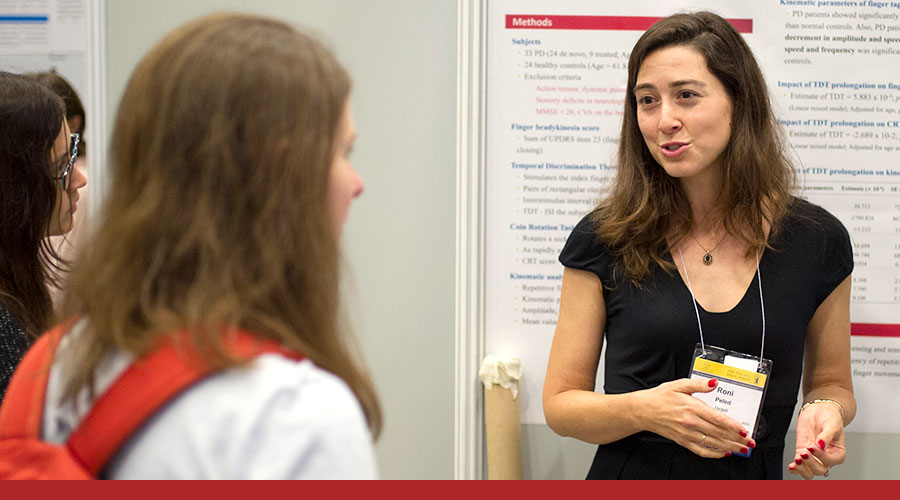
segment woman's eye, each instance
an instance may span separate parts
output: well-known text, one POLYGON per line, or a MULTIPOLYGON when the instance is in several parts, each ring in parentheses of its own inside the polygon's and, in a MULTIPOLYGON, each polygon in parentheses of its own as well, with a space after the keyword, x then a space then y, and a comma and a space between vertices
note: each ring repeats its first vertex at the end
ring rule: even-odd
POLYGON ((649 105, 653 103, 653 98, 650 96, 643 96, 638 98, 638 103, 642 105, 649 105))
POLYGON ((683 91, 679 92, 679 97, 683 99, 690 99, 696 95, 693 92, 689 91, 683 91))

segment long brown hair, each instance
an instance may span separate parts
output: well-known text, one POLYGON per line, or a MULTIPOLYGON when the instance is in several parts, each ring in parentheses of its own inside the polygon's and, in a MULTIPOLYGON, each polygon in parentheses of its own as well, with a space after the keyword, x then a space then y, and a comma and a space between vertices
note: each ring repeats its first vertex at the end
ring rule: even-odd
POLYGON ((53 144, 60 132, 64 118, 63 101, 49 89, 34 80, 15 74, 0 72, 0 298, 28 334, 36 337, 48 327, 53 317, 53 307, 48 287, 58 279, 59 257, 46 238, 51 218, 57 215, 55 208, 61 193, 58 179, 59 167, 52 155, 53 144))
POLYGON ((87 318, 86 337, 66 392, 71 399, 81 386, 92 383, 92 375, 103 355, 114 347, 139 355, 147 352, 157 338, 183 327, 191 329, 195 345, 208 351, 209 360, 225 367, 235 363, 222 354, 220 335, 223 324, 240 327, 285 344, 346 381, 360 401, 375 436, 380 431, 381 413, 373 386, 339 323, 338 239, 327 205, 327 184, 338 128, 351 87, 350 77, 326 48, 284 23, 250 15, 218 14, 195 20, 169 34, 142 59, 132 75, 120 103, 111 142, 112 184, 95 237, 71 276, 67 311, 87 318))
POLYGON ((677 179, 671 178, 652 156, 643 139, 637 119, 637 104, 634 92, 638 73, 645 58, 654 51, 676 45, 692 48, 704 56, 709 71, 719 79, 732 99, 733 107, 730 140, 722 155, 723 175, 719 195, 710 214, 711 222, 723 224, 725 231, 749 244, 748 256, 768 245, 764 225, 769 224, 773 233, 777 230, 778 222, 788 209, 796 175, 786 153, 783 133, 774 116, 763 75, 750 49, 738 31, 725 19, 709 12, 677 14, 658 21, 641 36, 630 54, 624 116, 618 152, 618 174, 608 197, 592 213, 598 236, 623 257, 626 277, 638 286, 654 261, 666 270, 673 267, 664 258, 667 248, 667 237, 677 242, 687 235, 693 224, 692 212, 677 179))

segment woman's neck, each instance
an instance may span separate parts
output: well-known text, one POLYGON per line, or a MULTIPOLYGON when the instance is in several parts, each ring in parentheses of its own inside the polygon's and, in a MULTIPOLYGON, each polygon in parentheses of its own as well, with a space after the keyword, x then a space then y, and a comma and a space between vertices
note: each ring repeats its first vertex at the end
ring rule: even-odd
POLYGON ((716 230, 718 225, 717 219, 714 215, 714 210, 720 191, 720 183, 711 179, 681 179, 681 186, 689 204, 692 215, 693 225, 689 230, 702 234, 716 230))

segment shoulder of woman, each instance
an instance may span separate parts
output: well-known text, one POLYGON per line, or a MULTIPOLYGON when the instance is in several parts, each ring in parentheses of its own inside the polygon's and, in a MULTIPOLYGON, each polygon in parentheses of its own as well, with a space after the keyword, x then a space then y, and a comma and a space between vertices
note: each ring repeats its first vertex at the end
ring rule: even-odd
POLYGON ((831 237, 838 236, 842 238, 845 236, 849 237, 849 234, 844 225, 841 221, 826 209, 816 204, 801 198, 794 198, 790 204, 788 213, 784 220, 788 225, 792 226, 796 224, 806 227, 819 229, 831 237))
POLYGON ((560 261, 564 266, 582 269, 590 268, 609 252, 608 246, 597 237, 596 211, 592 211, 581 219, 571 230, 560 254, 560 261))

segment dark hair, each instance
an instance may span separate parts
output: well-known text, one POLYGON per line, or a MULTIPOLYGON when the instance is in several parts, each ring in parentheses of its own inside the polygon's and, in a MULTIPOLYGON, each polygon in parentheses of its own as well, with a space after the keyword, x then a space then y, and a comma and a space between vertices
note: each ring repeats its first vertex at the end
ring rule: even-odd
POLYGON ((117 348, 141 356, 162 336, 186 327, 215 366, 232 366, 220 345, 222 325, 242 327, 301 352, 318 365, 343 379, 356 394, 375 436, 380 428, 381 414, 374 387, 339 321, 338 238, 328 206, 328 180, 338 132, 351 88, 350 77, 328 49, 281 21, 242 14, 216 14, 193 21, 166 36, 144 56, 131 76, 120 103, 111 142, 112 185, 97 232, 68 280, 67 310, 88 319, 88 326, 79 344, 82 351, 67 381, 67 397, 73 398, 81 387, 91 384, 93 372, 105 353, 117 348))
POLYGON ((81 117, 82 121, 82 125, 81 130, 73 131, 80 133, 85 129, 85 109, 76 91, 69 82, 54 70, 43 72, 25 74, 25 76, 32 78, 54 91, 57 95, 61 97, 65 106, 65 116, 67 120, 77 117, 81 117))
POLYGON ((71 121, 74 118, 80 118, 81 121, 79 130, 72 130, 73 133, 78 133, 82 134, 78 155, 82 158, 86 153, 86 144, 84 138, 84 131, 86 128, 86 116, 83 104, 76 91, 69 82, 54 70, 35 73, 26 73, 25 76, 32 78, 54 91, 57 95, 61 97, 65 106, 65 116, 67 121, 71 121))
POLYGON ((51 157, 53 145, 63 124, 64 108, 62 100, 52 91, 38 82, 20 75, 0 72, 0 281, 0 297, 28 334, 38 335, 48 327, 52 319, 53 308, 47 284, 56 282, 59 258, 46 239, 49 223, 54 214, 59 192, 56 166, 51 157))
POLYGON ((624 115, 618 153, 618 174, 608 197, 600 203, 593 214, 598 236, 622 254, 627 278, 638 285, 654 261, 667 270, 672 266, 663 259, 667 237, 678 242, 687 235, 693 224, 692 212, 676 179, 671 178, 656 161, 645 144, 637 119, 637 103, 634 91, 638 73, 645 58, 654 51, 671 46, 686 46, 703 55, 710 72, 718 78, 732 99, 733 107, 730 139, 722 156, 722 185, 711 215, 712 223, 721 222, 729 233, 749 244, 748 255, 768 246, 763 223, 768 222, 774 235, 781 217, 787 212, 796 175, 786 153, 783 133, 772 111, 767 87, 757 61, 741 35, 726 19, 708 12, 672 15, 657 22, 640 37, 630 54, 624 115))

